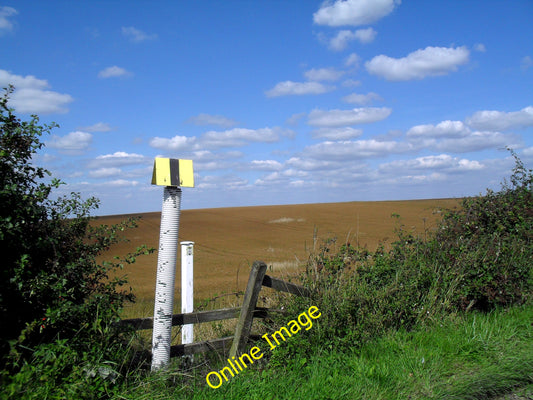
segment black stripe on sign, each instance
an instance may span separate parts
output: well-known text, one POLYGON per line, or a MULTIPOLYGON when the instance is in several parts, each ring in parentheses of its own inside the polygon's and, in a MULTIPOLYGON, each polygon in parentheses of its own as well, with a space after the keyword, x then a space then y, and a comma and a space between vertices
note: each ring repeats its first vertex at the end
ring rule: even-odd
POLYGON ((178 186, 180 185, 179 176, 179 159, 170 159, 170 169, 171 185, 174 186, 178 186))

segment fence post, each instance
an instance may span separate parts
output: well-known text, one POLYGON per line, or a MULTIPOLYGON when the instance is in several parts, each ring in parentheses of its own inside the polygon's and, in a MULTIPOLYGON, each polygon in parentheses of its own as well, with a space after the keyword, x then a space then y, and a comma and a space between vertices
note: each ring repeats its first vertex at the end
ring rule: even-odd
POLYGON ((156 278, 156 287, 154 307, 154 318, 152 342, 152 371, 153 371, 169 363, 170 349, 172 322, 174 289, 175 283, 175 272, 177 257, 177 249, 179 225, 181 198, 181 189, 178 187, 165 187, 164 192, 160 231, 160 240, 158 256, 158 262, 156 278))
MULTIPOLYGON (((188 241, 183 241, 181 244, 181 300, 182 304, 181 309, 181 313, 191 313, 194 311, 193 281, 193 252, 194 242, 188 241)), ((193 343, 194 333, 193 329, 195 325, 191 324, 182 325, 182 344, 186 344, 193 343)))
POLYGON ((152 184, 164 187, 163 201, 161 218, 160 233, 154 307, 154 316, 152 340, 152 357, 151 370, 154 371, 168 364, 170 357, 171 337, 173 306, 179 223, 181 207, 181 187, 194 187, 194 180, 192 160, 184 160, 164 158, 155 158, 152 179, 152 184))
POLYGON ((255 310, 257 301, 264 277, 266 272, 267 266, 264 262, 256 261, 253 264, 243 301, 243 302, 232 345, 230 351, 230 358, 244 351, 247 342, 250 334, 253 320, 253 314, 255 310))

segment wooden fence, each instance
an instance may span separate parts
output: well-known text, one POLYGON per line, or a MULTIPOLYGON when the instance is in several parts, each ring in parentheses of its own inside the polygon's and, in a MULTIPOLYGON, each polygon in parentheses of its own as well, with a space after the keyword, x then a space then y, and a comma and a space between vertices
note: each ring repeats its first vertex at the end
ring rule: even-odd
MULTIPOLYGON (((256 306, 260 290, 263 286, 300 296, 309 296, 310 292, 306 288, 266 275, 267 265, 260 261, 254 261, 241 307, 230 308, 181 314, 173 314, 172 319, 172 326, 177 326, 238 318, 234 335, 212 340, 194 343, 171 346, 170 353, 171 357, 190 355, 207 351, 221 349, 226 350, 231 344, 230 357, 244 352, 246 345, 250 339, 258 339, 259 337, 251 334, 252 323, 254 318, 266 318, 272 310, 256 306)), ((133 319, 122 320, 119 324, 133 326, 135 330, 153 329, 153 318, 137 318, 133 319)), ((146 355, 151 358, 151 353, 146 355)))

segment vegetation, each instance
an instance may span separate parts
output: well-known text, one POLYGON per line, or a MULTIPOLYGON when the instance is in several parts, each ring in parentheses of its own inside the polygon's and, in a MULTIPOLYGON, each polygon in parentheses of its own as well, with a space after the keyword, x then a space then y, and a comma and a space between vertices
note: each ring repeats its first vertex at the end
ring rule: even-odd
POLYGON ((217 369, 227 361, 215 354, 202 359, 209 363, 188 365, 186 360, 175 360, 168 369, 152 374, 133 363, 133 334, 115 327, 124 303, 133 299, 132 291, 124 288, 126 281, 116 273, 124 264, 134 262, 137 255, 153 251, 144 247, 114 262, 96 262, 135 221, 127 221, 111 226, 92 227, 90 214, 98 205, 97 199, 82 200, 79 193, 53 200, 52 194, 62 183, 32 161, 43 144, 40 138, 56 125, 41 126, 36 116, 23 123, 7 105, 10 88, 0 100, 0 249, 4 258, 0 279, 0 360, 1 398, 119 398, 123 399, 168 398, 286 398, 335 399, 374 398, 378 399, 427 398, 483 399, 508 392, 516 386, 530 394, 533 383, 532 333, 533 305, 533 175, 511 149, 516 164, 509 180, 504 182, 501 189, 463 200, 458 208, 445 210, 436 229, 421 234, 407 230, 397 214, 397 240, 390 246, 379 246, 376 251, 331 239, 309 257, 301 282, 313 292, 312 298, 283 297, 286 314, 264 329, 276 329, 311 306, 317 306, 322 314, 309 331, 303 331, 269 351, 264 358, 216 390, 205 385, 206 372, 217 369))
POLYGON ((9 88, 0 100, 0 252, 2 256, 2 268, 0 272, 0 359, 2 391, 6 396, 21 398, 27 395, 43 398, 96 398, 118 378, 127 348, 123 343, 125 336, 110 325, 119 318, 119 312, 125 302, 133 300, 132 291, 122 288, 126 282, 123 278, 109 278, 110 272, 121 268, 122 264, 134 261, 135 256, 149 250, 141 247, 124 259, 98 264, 95 259, 119 239, 119 232, 136 224, 133 220, 112 226, 89 227, 90 212, 98 207, 98 201, 93 198, 83 201, 78 193, 52 200, 52 191, 63 183, 51 176, 50 172, 33 164, 35 153, 44 145, 40 138, 56 125, 39 125, 38 116, 32 116, 31 121, 21 121, 8 106, 8 97, 13 89, 9 88))

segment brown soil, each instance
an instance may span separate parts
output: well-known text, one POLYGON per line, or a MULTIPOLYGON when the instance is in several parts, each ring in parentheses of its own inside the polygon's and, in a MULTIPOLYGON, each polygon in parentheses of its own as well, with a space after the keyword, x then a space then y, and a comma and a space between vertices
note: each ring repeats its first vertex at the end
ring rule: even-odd
MULTIPOLYGON (((352 242, 373 250, 381 243, 391 243, 395 238, 394 228, 398 226, 398 221, 391 214, 399 214, 405 229, 424 235, 424 230, 433 230, 441 208, 451 208, 458 205, 458 199, 433 199, 427 200, 337 203, 186 210, 181 211, 179 241, 194 241, 194 282, 195 298, 204 299, 220 294, 244 289, 247 281, 249 269, 254 260, 262 260, 272 267, 269 274, 284 275, 294 273, 307 260, 310 253, 318 248, 324 239, 337 238, 338 243, 352 242)), ((126 265, 124 271, 140 302, 150 303, 154 298, 157 253, 147 256, 139 257, 134 265, 126 265)), ((125 254, 142 244, 158 248, 160 212, 140 214, 139 227, 126 233, 129 242, 115 245, 105 258, 125 254)), ((98 217, 97 224, 112 224, 124 220, 125 215, 98 217)), ((179 297, 179 254, 175 294, 179 297)))

